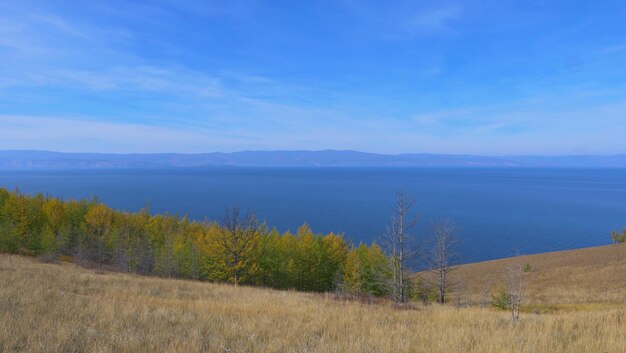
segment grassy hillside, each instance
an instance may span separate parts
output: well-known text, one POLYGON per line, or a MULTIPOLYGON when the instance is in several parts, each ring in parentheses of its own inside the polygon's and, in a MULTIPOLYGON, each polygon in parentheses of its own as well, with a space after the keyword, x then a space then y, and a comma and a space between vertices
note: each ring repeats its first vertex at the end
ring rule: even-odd
POLYGON ((479 302, 486 288, 490 296, 505 285, 504 270, 509 265, 518 264, 529 267, 525 281, 525 292, 526 302, 539 307, 566 307, 573 308, 581 304, 626 304, 626 244, 620 244, 515 257, 464 265, 459 267, 452 272, 452 276, 457 282, 462 282, 469 291, 475 303, 479 302))
MULTIPOLYGON (((43 264, 34 259, 0 254, 0 352, 439 352, 443 353, 466 352, 626 352, 626 310, 623 305, 594 306, 581 310, 541 314, 523 313, 520 323, 512 324, 507 313, 492 309, 466 308, 457 309, 452 306, 419 306, 411 310, 399 310, 386 303, 375 305, 337 300, 331 295, 312 294, 149 277, 87 270, 68 264, 43 264)), ((543 262, 535 262, 538 279, 550 272, 543 262)), ((551 290, 556 292, 567 290, 569 281, 555 282, 551 290)), ((591 263, 584 268, 597 274, 609 270, 591 263)), ((463 267, 469 277, 475 266, 490 266, 486 263, 463 267)), ((625 281, 618 283, 618 293, 624 293, 625 281)), ((555 273, 569 273, 563 269, 556 268, 555 273)))

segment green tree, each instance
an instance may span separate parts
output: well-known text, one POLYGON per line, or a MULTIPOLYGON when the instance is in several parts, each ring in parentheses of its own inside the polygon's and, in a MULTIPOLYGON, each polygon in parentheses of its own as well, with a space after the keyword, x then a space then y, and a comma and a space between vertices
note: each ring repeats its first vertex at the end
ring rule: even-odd
POLYGON ((259 224, 254 214, 250 213, 242 216, 238 207, 227 211, 222 225, 214 235, 209 240, 210 243, 208 249, 211 260, 214 265, 212 270, 220 279, 228 281, 236 285, 246 281, 253 276, 257 268, 257 262, 259 254, 260 233, 259 224))
POLYGON ((333 234, 315 234, 306 224, 300 227, 295 235, 289 232, 281 234, 275 229, 270 232, 264 224, 259 224, 254 214, 241 215, 239 209, 228 210, 222 224, 190 222, 188 218, 169 215, 152 216, 146 207, 137 214, 113 210, 97 200, 62 200, 39 195, 31 196, 0 189, 0 251, 38 255, 72 255, 77 264, 112 264, 119 270, 149 275, 158 275, 253 284, 277 288, 313 291, 330 291, 342 280, 356 292, 382 296, 386 290, 385 283, 390 277, 389 263, 378 245, 367 246, 363 244, 355 249, 349 249, 342 235, 333 234))
POLYGON ((43 196, 41 194, 31 197, 19 194, 16 192, 11 194, 4 204, 4 213, 9 219, 7 230, 11 233, 7 235, 9 242, 15 244, 16 251, 22 251, 29 254, 37 255, 42 252, 41 241, 42 233, 44 222, 42 211, 43 196))
POLYGON ((85 215, 84 218, 84 222, 86 231, 85 234, 86 238, 83 240, 83 244, 87 250, 87 255, 90 259, 99 263, 103 263, 108 260, 107 245, 113 226, 114 212, 104 204, 100 203, 91 207, 85 215))
POLYGON ((391 269, 388 260, 381 249, 376 243, 369 247, 362 242, 358 247, 351 249, 343 263, 343 271, 342 284, 346 290, 352 293, 376 296, 386 296, 389 292, 389 286, 391 282, 391 269))
POLYGON ((624 228, 621 233, 616 232, 618 231, 613 231, 612 234, 612 239, 614 243, 622 243, 626 242, 626 228, 624 228))
POLYGON ((288 270, 289 256, 283 245, 284 245, 283 238, 274 227, 266 236, 262 237, 260 244, 260 253, 258 263, 258 270, 256 280, 257 284, 283 289, 288 288, 288 270))
POLYGON ((44 253, 55 257, 63 246, 63 234, 66 224, 66 218, 64 208, 64 204, 61 200, 54 198, 48 198, 43 202, 42 210, 45 221, 42 238, 42 248, 44 253))
POLYGON ((12 196, 6 189, 0 189, 0 252, 16 253, 19 248, 19 244, 16 232, 13 225, 12 215, 10 213, 10 207, 7 205, 12 196))
POLYGON ((364 282, 361 275, 362 271, 361 266, 361 260, 357 251, 357 249, 351 249, 348 253, 347 257, 342 266, 342 278, 341 289, 345 292, 351 294, 361 294, 363 291, 363 286, 364 282))
POLYGON ((389 286, 391 282, 391 270, 389 260, 384 254, 380 246, 374 243, 369 247, 363 244, 360 251, 361 265, 362 269, 363 287, 363 292, 376 296, 384 296, 389 294, 389 286))

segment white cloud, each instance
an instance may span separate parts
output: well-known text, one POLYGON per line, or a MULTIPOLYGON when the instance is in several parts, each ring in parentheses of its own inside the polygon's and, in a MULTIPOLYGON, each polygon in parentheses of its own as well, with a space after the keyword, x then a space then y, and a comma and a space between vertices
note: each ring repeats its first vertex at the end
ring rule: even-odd
POLYGON ((172 94, 176 93, 191 94, 202 97, 218 97, 222 95, 222 89, 219 79, 201 73, 183 69, 172 70, 151 66, 142 66, 128 67, 122 66, 101 71, 95 70, 60 70, 50 76, 52 81, 61 85, 65 84, 74 85, 95 90, 114 90, 162 91, 172 94))
POLYGON ((519 154, 609 154, 626 152, 621 142, 626 131, 626 101, 580 109, 551 111, 549 107, 523 107, 501 111, 482 108, 445 112, 435 112, 420 121, 394 118, 351 116, 339 110, 321 109, 310 111, 297 107, 259 103, 250 109, 258 115, 223 115, 224 122, 206 125, 196 120, 177 127, 121 122, 106 122, 75 118, 67 118, 0 115, 0 149, 38 149, 83 152, 195 152, 291 149, 350 149, 387 153, 418 152, 445 153, 464 153, 494 155, 519 154), (456 128, 450 126, 458 121, 445 121, 450 116, 459 117, 472 121, 456 128), (451 125, 440 130, 439 124, 451 125))
POLYGON ((223 144, 227 145, 232 139, 218 132, 201 129, 181 129, 141 124, 95 121, 82 119, 0 115, 0 149, 36 149, 72 152, 86 151, 101 152, 164 152, 173 150, 188 151, 202 151, 206 146, 210 151, 223 144))

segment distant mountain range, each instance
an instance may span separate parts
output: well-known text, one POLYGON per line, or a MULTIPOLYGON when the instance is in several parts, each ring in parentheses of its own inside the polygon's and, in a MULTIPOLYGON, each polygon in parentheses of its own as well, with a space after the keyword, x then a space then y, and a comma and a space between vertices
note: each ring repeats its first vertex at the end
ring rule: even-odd
POLYGON ((303 167, 582 167, 626 168, 626 154, 602 156, 583 155, 561 156, 510 156, 504 157, 415 153, 397 154, 379 154, 345 150, 299 151, 248 151, 225 153, 220 152, 196 154, 163 153, 149 154, 69 153, 42 151, 8 150, 0 152, 0 169, 59 169, 72 168, 76 169, 111 168, 150 168, 175 167, 232 166, 303 167))

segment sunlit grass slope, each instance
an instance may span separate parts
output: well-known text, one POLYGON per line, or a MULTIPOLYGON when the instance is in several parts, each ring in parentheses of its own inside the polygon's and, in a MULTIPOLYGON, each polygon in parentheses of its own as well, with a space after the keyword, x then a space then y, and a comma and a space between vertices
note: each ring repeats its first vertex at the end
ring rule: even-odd
POLYGON ((337 300, 331 295, 311 294, 177 280, 163 279, 82 269, 70 264, 43 264, 33 259, 16 256, 0 255, 0 352, 351 352, 481 352, 626 352, 626 311, 623 306, 542 314, 524 313, 519 324, 512 324, 507 313, 491 309, 465 308, 457 309, 452 306, 419 306, 413 310, 399 310, 386 303, 373 305, 337 300))
POLYGON ((577 307, 581 304, 611 304, 626 305, 626 243, 604 246, 523 256, 464 265, 453 271, 452 276, 458 281, 463 283, 470 291, 474 302, 478 301, 484 289, 488 287, 490 295, 505 286, 504 269, 510 265, 519 265, 526 267, 525 280, 525 302, 534 305, 560 305, 566 307, 577 307))

